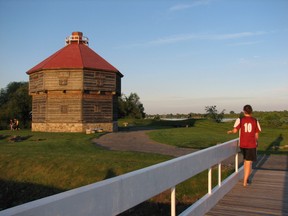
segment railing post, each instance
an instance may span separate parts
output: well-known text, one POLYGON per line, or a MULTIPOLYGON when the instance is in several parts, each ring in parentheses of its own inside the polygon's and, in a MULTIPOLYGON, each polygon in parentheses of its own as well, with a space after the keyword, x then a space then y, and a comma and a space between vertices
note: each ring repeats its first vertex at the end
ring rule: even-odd
POLYGON ((218 166, 218 185, 220 188, 222 180, 222 176, 221 163, 219 163, 218 166))
POLYGON ((212 188, 212 170, 211 166, 208 170, 208 194, 211 194, 212 188))
POLYGON ((236 153, 235 158, 235 171, 237 174, 238 170, 238 163, 239 159, 238 158, 238 153, 236 153))
POLYGON ((176 191, 175 186, 171 188, 171 216, 176 216, 176 191))

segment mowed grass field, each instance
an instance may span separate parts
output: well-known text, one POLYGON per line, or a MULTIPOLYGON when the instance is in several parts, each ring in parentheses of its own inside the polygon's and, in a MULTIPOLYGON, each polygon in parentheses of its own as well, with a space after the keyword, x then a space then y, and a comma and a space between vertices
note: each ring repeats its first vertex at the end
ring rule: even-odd
MULTIPOLYGON (((192 127, 184 128, 167 128, 150 132, 149 133, 149 137, 154 140, 163 143, 180 147, 200 149, 206 148, 238 137, 238 134, 227 134, 227 131, 232 129, 234 122, 228 122, 218 123, 202 119, 194 122, 192 127)), ((258 151, 263 153, 270 154, 272 153, 275 154, 279 153, 282 154, 288 153, 288 132, 287 128, 272 128, 262 127, 262 131, 259 136, 258 147, 258 151)))
MULTIPOLYGON (((0 132, 0 210, 15 206, 30 201, 75 188, 103 180, 171 159, 173 157, 156 154, 110 151, 95 145, 92 140, 103 134, 59 133, 50 133, 32 132, 28 130, 11 131, 5 130, 0 132)), ((226 131, 232 128, 233 122, 223 123, 216 123, 205 120, 193 120, 177 122, 168 122, 148 120, 129 120, 129 127, 148 127, 156 129, 148 134, 151 138, 159 142, 182 147, 201 149, 236 138, 238 135, 227 135, 226 131)), ((207 173, 204 172, 177 186, 177 202, 185 206, 190 204, 204 195, 207 191, 207 173)), ((280 129, 262 128, 263 130, 259 142, 259 149, 261 152, 276 153, 287 153, 287 149, 281 147, 288 145, 287 141, 288 133, 287 129, 280 129)), ((169 193, 164 193, 150 200, 151 203, 161 203, 164 205, 169 202, 169 193)), ((228 174, 231 170, 224 170, 224 176, 228 174)))
POLYGON ((161 162, 172 158, 167 156, 139 153, 109 151, 96 146, 91 140, 101 134, 88 135, 77 133, 47 133, 33 132, 26 130, 19 131, 0 131, 0 210, 9 207, 13 206, 50 195, 99 181, 161 162), (12 140, 14 136, 18 137, 16 141, 12 140))

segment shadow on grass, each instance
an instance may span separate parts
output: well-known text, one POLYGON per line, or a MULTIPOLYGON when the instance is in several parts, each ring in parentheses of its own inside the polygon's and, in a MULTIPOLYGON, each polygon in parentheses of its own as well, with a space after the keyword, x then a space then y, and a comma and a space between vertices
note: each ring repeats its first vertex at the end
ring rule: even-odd
MULTIPOLYGON (((259 155, 256 163, 253 163, 253 171, 251 175, 251 178, 253 178, 257 169, 262 169, 280 171, 288 171, 288 164, 282 163, 281 164, 281 160, 277 162, 277 160, 275 160, 272 164, 270 161, 270 164, 268 166, 266 165, 271 157, 271 155, 279 155, 281 156, 277 158, 279 159, 282 155, 283 156, 282 158, 288 157, 287 153, 279 151, 279 150, 281 143, 284 139, 282 134, 278 134, 280 135, 272 142, 270 144, 266 149, 261 151, 259 150, 257 150, 257 154, 259 155)), ((272 158, 271 161, 273 161, 272 158)))
MULTIPOLYGON (((17 182, 0 179, 0 211, 10 208, 39 199, 43 198, 63 192, 65 191, 63 190, 52 187, 49 187, 41 185, 30 183, 17 182)), ((148 216, 170 215, 171 207, 169 203, 161 203, 146 201, 118 215, 121 216, 143 216, 150 215, 148 216)), ((186 204, 177 203, 177 215, 183 211, 191 205, 186 204)), ((106 179, 117 176, 113 170, 109 170, 106 175, 106 179)))
MULTIPOLYGON (((158 203, 152 202, 146 201, 148 202, 144 202, 118 215, 119 216, 148 216, 146 215, 153 216, 166 216, 171 214, 171 205, 168 203, 158 203)), ((190 205, 179 203, 177 203, 176 211, 176 215, 178 215, 190 206, 190 205)))
POLYGON ((0 179, 0 211, 9 208, 22 204, 35 200, 42 198, 59 193, 63 192, 65 191, 57 188, 45 186, 37 184, 20 182, 10 181, 0 179))
POLYGON ((24 141, 32 137, 32 135, 25 136, 21 136, 13 135, 15 136, 10 136, 8 139, 9 142, 19 142, 24 141))
POLYGON ((267 149, 269 151, 275 151, 277 152, 279 150, 281 143, 284 139, 282 134, 278 134, 280 135, 271 143, 267 149))
POLYGON ((118 176, 117 175, 114 171, 113 169, 108 169, 107 173, 104 179, 105 180, 111 178, 118 176))
POLYGON ((167 128, 175 128, 188 127, 192 127, 194 126, 196 121, 198 121, 198 119, 186 119, 184 120, 154 120, 150 123, 145 125, 135 125, 135 124, 124 126, 119 126, 118 129, 120 131, 132 131, 147 130, 151 130, 167 128))
POLYGON ((9 137, 9 135, 1 135, 0 133, 0 140, 1 140, 5 139, 9 137))
POLYGON ((275 138, 275 140, 271 142, 269 146, 264 150, 258 150, 258 153, 261 154, 265 155, 274 154, 280 154, 287 155, 287 152, 283 151, 279 151, 280 147, 281 149, 281 144, 284 140, 284 138, 282 134, 279 134, 279 136, 275 138))

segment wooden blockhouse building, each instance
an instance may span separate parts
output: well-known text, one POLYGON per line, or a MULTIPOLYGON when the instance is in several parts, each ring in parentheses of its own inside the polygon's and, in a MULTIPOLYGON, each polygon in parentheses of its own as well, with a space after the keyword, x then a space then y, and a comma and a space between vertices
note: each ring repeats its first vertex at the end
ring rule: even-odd
POLYGON ((26 72, 29 76, 29 94, 32 95, 32 131, 55 132, 82 132, 99 129, 110 132, 118 130, 117 123, 118 96, 121 96, 121 79, 123 76, 117 69, 88 47, 88 38, 84 37, 82 32, 73 32, 72 35, 66 38, 66 46, 55 53, 26 72))

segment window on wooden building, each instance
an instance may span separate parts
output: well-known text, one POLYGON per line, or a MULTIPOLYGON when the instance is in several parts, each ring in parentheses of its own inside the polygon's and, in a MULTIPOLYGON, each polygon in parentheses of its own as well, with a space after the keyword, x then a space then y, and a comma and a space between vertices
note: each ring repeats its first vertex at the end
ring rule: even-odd
POLYGON ((60 112, 61 110, 61 114, 67 114, 68 112, 68 105, 61 105, 60 112))
POLYGON ((64 86, 68 84, 68 79, 64 78, 60 78, 59 80, 59 84, 60 86, 64 86))
POLYGON ((96 80, 96 86, 98 87, 102 87, 104 85, 104 81, 105 77, 102 73, 98 72, 94 72, 94 77, 96 80))
POLYGON ((94 112, 97 113, 101 112, 101 107, 98 105, 94 105, 94 112))
POLYGON ((96 82, 96 86, 100 87, 103 86, 104 81, 102 80, 104 79, 97 79, 96 82))

